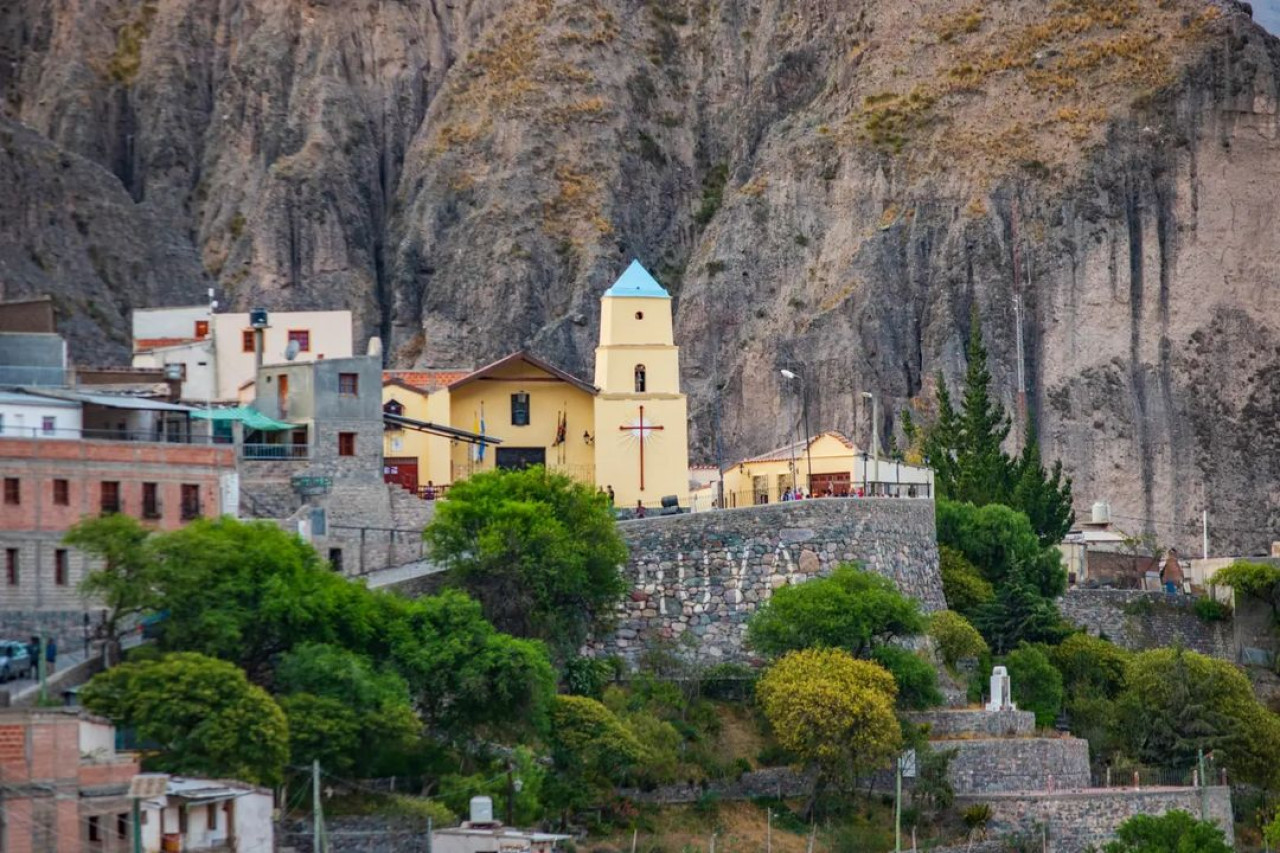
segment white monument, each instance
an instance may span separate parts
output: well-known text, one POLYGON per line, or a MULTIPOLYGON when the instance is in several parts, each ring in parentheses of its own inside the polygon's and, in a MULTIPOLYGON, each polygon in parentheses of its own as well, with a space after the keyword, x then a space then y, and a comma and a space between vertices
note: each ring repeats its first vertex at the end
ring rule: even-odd
POLYGON ((1011 699, 1011 682, 1005 666, 995 666, 990 679, 990 698, 985 710, 992 711, 1016 710, 1016 706, 1011 699))

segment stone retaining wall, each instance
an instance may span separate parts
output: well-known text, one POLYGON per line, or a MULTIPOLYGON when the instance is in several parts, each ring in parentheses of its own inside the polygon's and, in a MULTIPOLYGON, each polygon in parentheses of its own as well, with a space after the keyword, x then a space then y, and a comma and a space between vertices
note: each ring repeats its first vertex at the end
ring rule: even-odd
POLYGON ((1035 716, 1033 712, 1023 711, 947 710, 938 710, 911 714, 909 716, 914 723, 930 725, 930 738, 934 739, 968 735, 984 735, 994 737, 1031 735, 1035 729, 1035 716))
MULTIPOLYGON (((957 798, 957 807, 962 809, 971 804, 984 803, 991 807, 992 815, 988 828, 990 835, 1024 834, 1039 839, 1043 828, 1053 853, 1082 853, 1113 838, 1116 828, 1131 816, 1138 814, 1160 815, 1172 810, 1183 810, 1199 818, 1202 805, 1202 791, 1194 788, 1156 788, 1144 790, 1118 789, 1113 788, 1051 793, 1009 793, 957 798)), ((1210 787, 1203 792, 1208 804, 1208 816, 1224 829, 1229 843, 1234 842, 1230 789, 1226 787, 1210 787)))
POLYGON ((1238 657, 1231 621, 1208 623, 1198 618, 1193 610, 1176 602, 1184 599, 1171 600, 1165 593, 1133 590, 1087 589, 1071 589, 1058 600, 1059 613, 1067 620, 1095 636, 1102 632, 1119 646, 1132 650, 1178 645, 1206 655, 1233 661, 1238 657))
POLYGON ((935 744, 936 749, 953 749, 957 752, 950 765, 949 777, 957 795, 1018 791, 1043 791, 1087 788, 1091 781, 1087 740, 1074 738, 976 738, 949 741, 935 744))
POLYGON ((622 522, 618 525, 632 555, 624 571, 631 591, 618 610, 616 632, 591 644, 591 651, 634 659, 650 636, 677 637, 687 632, 698 638, 696 655, 705 661, 742 660, 749 656, 744 648, 745 622, 776 588, 827 574, 841 562, 856 562, 893 580, 904 593, 919 600, 926 612, 946 608, 938 569, 933 502, 919 499, 819 499, 622 522))
POLYGON ((745 773, 735 779, 709 781, 705 784, 677 784, 661 786, 651 791, 624 790, 619 793, 639 803, 662 804, 679 804, 696 802, 705 795, 710 794, 725 800, 745 800, 760 797, 790 798, 808 795, 813 787, 813 777, 797 772, 789 767, 767 767, 745 773))

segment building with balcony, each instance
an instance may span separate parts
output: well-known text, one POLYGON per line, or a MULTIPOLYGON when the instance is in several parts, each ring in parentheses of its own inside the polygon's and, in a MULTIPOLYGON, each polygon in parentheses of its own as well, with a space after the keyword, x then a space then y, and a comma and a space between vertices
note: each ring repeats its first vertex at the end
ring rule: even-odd
POLYGON ((173 364, 183 372, 183 400, 235 402, 242 385, 253 380, 258 366, 291 358, 292 362, 307 362, 353 356, 353 324, 351 311, 272 312, 266 315, 266 325, 253 325, 250 313, 211 313, 208 305, 134 310, 132 317, 134 367, 161 368, 173 364))

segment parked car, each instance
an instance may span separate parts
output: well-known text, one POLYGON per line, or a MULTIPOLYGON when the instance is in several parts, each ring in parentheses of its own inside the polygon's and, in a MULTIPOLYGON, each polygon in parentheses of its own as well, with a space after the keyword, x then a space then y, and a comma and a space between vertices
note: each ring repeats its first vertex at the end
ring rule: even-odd
POLYGON ((0 682, 5 682, 17 678, 32 678, 34 663, 31 659, 25 644, 17 641, 7 640, 0 640, 0 682))

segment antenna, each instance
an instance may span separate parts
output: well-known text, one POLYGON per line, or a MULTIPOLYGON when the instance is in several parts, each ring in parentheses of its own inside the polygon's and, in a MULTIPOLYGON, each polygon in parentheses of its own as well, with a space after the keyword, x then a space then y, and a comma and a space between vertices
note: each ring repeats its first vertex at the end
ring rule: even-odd
POLYGON ((284 358, 288 361, 293 361, 298 355, 300 351, 300 343, 295 339, 289 341, 284 352, 284 358))

